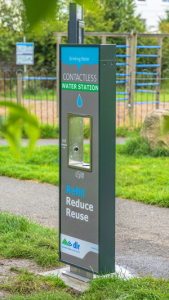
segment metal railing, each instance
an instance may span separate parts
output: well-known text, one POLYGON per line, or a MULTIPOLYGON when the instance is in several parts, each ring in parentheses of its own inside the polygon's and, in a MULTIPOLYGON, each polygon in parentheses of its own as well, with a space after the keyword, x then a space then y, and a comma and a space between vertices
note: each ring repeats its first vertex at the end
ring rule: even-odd
MULTIPOLYGON (((48 73, 46 69, 41 69, 37 76, 35 69, 30 69, 25 77, 21 69, 17 69, 16 74, 11 74, 10 70, 4 70, 4 78, 0 78, 0 98, 6 101, 10 101, 19 103, 23 106, 27 108, 30 112, 36 115, 41 123, 53 124, 54 125, 58 123, 57 112, 56 85, 56 80, 57 82, 56 73, 56 68, 52 72, 48 77, 48 73)), ((7 115, 7 110, 4 108, 1 112, 1 114, 7 115)))
MULTIPOLYGON (((28 108, 29 111, 37 116, 40 122, 54 125, 58 124, 57 109, 57 78, 55 77, 56 71, 55 68, 52 73, 48 76, 47 70, 43 69, 37 74, 34 69, 29 69, 27 76, 23 76, 22 70, 17 70, 16 74, 12 74, 10 70, 6 69, 4 72, 4 78, 0 78, 0 99, 17 102, 28 108)), ((143 122, 145 117, 148 112, 156 108, 157 104, 159 109, 169 108, 169 69, 166 69, 163 73, 163 77, 156 80, 157 69, 150 71, 144 68, 135 73, 135 82, 134 105, 134 122, 136 125, 143 122), (156 100, 157 86, 160 86, 159 97, 159 101, 156 100)), ((116 75, 116 120, 117 126, 130 125, 130 94, 127 90, 127 84, 131 84, 132 77, 127 74, 125 69, 118 69, 116 75)), ((7 117, 7 110, 1 108, 0 113, 7 117)))

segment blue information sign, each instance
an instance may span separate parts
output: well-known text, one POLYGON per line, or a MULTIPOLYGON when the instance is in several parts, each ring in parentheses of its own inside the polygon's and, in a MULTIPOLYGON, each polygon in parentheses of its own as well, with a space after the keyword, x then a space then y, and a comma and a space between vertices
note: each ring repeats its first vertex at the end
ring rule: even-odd
POLYGON ((16 43, 16 64, 19 65, 33 65, 34 63, 34 43, 16 43))

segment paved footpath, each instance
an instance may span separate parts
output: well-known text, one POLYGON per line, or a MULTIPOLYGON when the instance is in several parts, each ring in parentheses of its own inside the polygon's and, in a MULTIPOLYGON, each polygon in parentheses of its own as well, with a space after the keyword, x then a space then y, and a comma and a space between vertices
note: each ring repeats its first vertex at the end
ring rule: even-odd
MULTIPOLYGON (((169 209, 165 208, 161 208, 132 201, 116 198, 116 262, 123 267, 127 268, 131 272, 135 274, 139 273, 143 275, 148 274, 152 274, 152 276, 160 276, 167 278, 169 274, 169 209)), ((0 176, 0 210, 7 210, 16 214, 23 215, 28 218, 32 219, 43 225, 58 228, 58 187, 46 184, 37 183, 32 181, 23 181, 0 176)))
MULTIPOLYGON (((53 145, 59 145, 59 140, 57 139, 39 139, 37 143, 38 146, 53 145)), ((116 138, 116 143, 119 144, 124 144, 124 143, 126 139, 124 138, 116 138)), ((0 139, 0 146, 5 145, 7 145, 7 141, 4 139, 0 139)), ((25 138, 25 140, 22 140, 22 142, 23 146, 27 145, 27 141, 28 142, 25 138)), ((85 143, 88 143, 88 139, 85 139, 85 143)))

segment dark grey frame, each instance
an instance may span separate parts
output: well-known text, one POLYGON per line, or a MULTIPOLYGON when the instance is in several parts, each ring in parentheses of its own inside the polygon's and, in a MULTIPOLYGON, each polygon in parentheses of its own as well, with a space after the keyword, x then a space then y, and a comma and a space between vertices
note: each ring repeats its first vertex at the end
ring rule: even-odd
POLYGON ((92 116, 88 115, 83 115, 68 113, 67 116, 67 132, 68 136, 67 143, 67 166, 70 168, 81 170, 89 172, 93 171, 92 170, 92 116), (69 122, 68 121, 70 116, 72 116, 88 118, 90 119, 90 168, 88 168, 88 169, 84 167, 85 168, 76 166, 69 165, 69 125, 68 127, 69 122))

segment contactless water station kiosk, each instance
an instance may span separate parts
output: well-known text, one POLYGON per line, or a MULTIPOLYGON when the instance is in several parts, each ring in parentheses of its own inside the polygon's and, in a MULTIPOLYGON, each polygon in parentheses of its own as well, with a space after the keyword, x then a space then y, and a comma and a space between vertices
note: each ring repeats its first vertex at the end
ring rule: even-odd
POLYGON ((65 45, 60 45, 60 261, 75 267, 89 272, 102 273, 115 271, 115 126, 116 120, 115 115, 116 101, 115 103, 116 87, 116 45, 87 45, 67 44, 65 45))
POLYGON ((59 232, 60 240, 59 257, 60 261, 70 265, 70 271, 77 274, 84 276, 91 273, 106 273, 115 271, 115 144, 116 104, 115 100, 116 92, 116 45, 92 45, 76 44, 84 41, 84 31, 83 12, 77 4, 70 3, 70 18, 68 30, 69 35, 68 40, 69 44, 60 45, 60 125, 60 172, 59 197, 60 209, 59 232))

